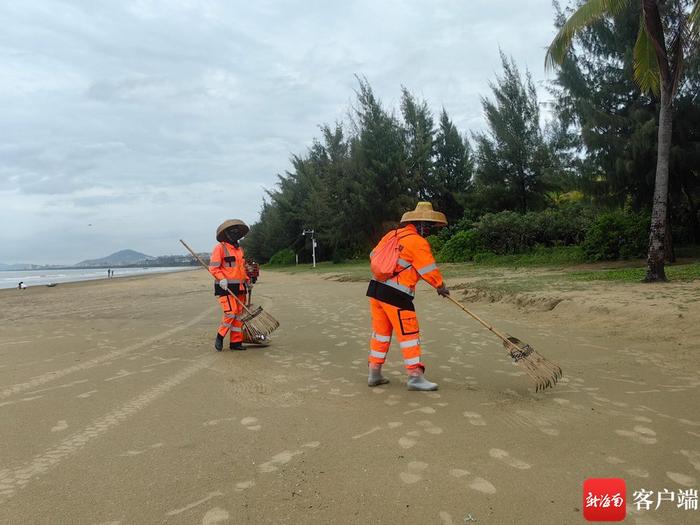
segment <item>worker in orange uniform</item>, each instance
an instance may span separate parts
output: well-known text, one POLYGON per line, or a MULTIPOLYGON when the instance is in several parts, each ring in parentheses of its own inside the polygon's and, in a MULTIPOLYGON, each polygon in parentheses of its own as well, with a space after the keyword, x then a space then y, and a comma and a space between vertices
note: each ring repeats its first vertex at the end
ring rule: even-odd
POLYGON ((445 214, 433 210, 432 203, 420 202, 414 210, 403 214, 400 228, 386 234, 372 252, 371 258, 393 241, 396 253, 395 264, 391 261, 390 266, 394 268, 385 280, 371 279, 367 292, 370 302, 373 331, 370 342, 368 386, 372 387, 390 382, 380 373, 392 340, 392 332, 396 334, 408 374, 407 390, 426 391, 437 390, 438 385, 424 378, 425 367, 421 360, 421 344, 419 326, 413 302, 417 282, 422 279, 436 289, 438 294, 444 297, 450 295, 437 266, 429 244, 425 237, 431 228, 447 226, 445 214))
POLYGON ((220 352, 223 348, 224 339, 230 332, 230 350, 246 350, 243 345, 242 312, 242 304, 245 303, 249 279, 246 268, 243 250, 238 242, 248 233, 249 228, 243 221, 235 219, 226 221, 217 228, 216 238, 219 242, 214 248, 210 258, 209 269, 216 280, 214 287, 214 292, 223 308, 223 317, 215 341, 215 349, 220 352))

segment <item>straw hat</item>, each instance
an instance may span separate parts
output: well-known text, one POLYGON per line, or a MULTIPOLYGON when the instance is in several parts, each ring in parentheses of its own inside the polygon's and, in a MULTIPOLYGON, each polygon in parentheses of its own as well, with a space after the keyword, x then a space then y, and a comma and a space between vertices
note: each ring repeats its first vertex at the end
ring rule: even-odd
POLYGON ((401 223, 416 222, 431 222, 436 223, 441 226, 447 226, 447 220, 445 214, 441 212, 434 211, 431 202, 419 202, 416 207, 415 210, 404 213, 401 219, 401 223))
POLYGON ((233 220, 228 220, 223 223, 217 228, 216 239, 217 241, 222 242, 228 240, 223 237, 224 231, 228 229, 233 228, 237 230, 238 237, 239 239, 245 236, 249 232, 249 228, 242 220, 236 219, 231 219, 233 220))

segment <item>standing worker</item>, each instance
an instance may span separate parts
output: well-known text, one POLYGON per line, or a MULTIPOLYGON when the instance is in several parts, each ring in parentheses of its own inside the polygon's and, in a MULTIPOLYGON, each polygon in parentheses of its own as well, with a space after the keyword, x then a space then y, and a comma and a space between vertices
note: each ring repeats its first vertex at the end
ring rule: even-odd
POLYGON ((242 344, 243 336, 241 315, 243 310, 241 303, 245 303, 249 278, 247 273, 243 250, 238 243, 249 231, 249 227, 241 220, 235 219, 226 221, 217 228, 216 240, 220 242, 215 246, 210 258, 209 269, 215 279, 214 292, 223 308, 223 317, 215 341, 215 350, 222 351, 225 336, 230 332, 230 350, 246 350, 242 344), (239 298, 238 302, 232 294, 239 298))
POLYGON ((370 255, 374 277, 370 282, 366 295, 370 298, 370 303, 373 331, 370 343, 368 385, 372 387, 388 383, 388 379, 382 376, 381 370, 386 358, 394 331, 402 351, 405 366, 409 375, 407 384, 408 390, 427 391, 437 390, 438 385, 427 380, 424 376, 425 367, 421 360, 420 332, 413 302, 417 282, 422 279, 435 288, 440 296, 447 297, 449 292, 438 269, 428 241, 424 238, 432 227, 443 227, 448 224, 444 213, 434 211, 431 202, 419 202, 415 210, 403 214, 400 228, 391 231, 384 236, 370 255))

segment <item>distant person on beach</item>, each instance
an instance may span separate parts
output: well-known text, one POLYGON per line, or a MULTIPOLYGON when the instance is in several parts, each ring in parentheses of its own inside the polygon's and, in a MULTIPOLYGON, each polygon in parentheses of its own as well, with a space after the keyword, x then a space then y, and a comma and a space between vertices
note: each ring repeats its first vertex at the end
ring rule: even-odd
POLYGON ((111 278, 112 276, 112 270, 110 269, 108 269, 108 278, 111 278))
POLYGON ((230 342, 229 349, 234 350, 245 350, 243 343, 243 333, 241 316, 243 311, 242 304, 245 304, 250 279, 247 272, 244 254, 239 242, 249 231, 249 227, 241 220, 235 219, 226 221, 217 228, 216 239, 218 243, 213 250, 210 258, 209 269, 216 280, 214 287, 214 291, 223 310, 223 317, 215 339, 215 347, 216 351, 222 351, 225 337, 230 333, 230 342))
POLYGON ((18 285, 18 289, 22 290, 26 289, 26 287, 23 282, 19 282, 18 285))
POLYGON ((370 342, 368 386, 372 387, 388 383, 388 379, 382 376, 382 366, 385 362, 392 338, 392 331, 396 335, 408 375, 407 390, 428 391, 437 390, 438 385, 424 378, 425 367, 421 360, 421 344, 419 326, 413 302, 416 284, 422 279, 435 288, 440 296, 448 296, 449 292, 438 269, 429 243, 425 238, 433 227, 447 226, 446 216, 442 213, 434 211, 430 202, 419 202, 415 210, 403 214, 400 227, 387 233, 370 254, 373 277, 365 294, 369 297, 373 331, 370 342))

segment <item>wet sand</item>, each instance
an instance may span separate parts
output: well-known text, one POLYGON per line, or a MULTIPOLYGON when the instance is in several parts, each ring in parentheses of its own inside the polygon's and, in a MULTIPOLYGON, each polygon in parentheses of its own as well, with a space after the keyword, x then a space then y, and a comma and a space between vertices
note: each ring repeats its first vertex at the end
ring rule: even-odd
MULTIPOLYGON (((472 303, 478 313, 560 363, 566 376, 555 389, 535 395, 526 377, 507 359, 498 341, 424 285, 416 301, 422 327, 428 377, 441 385, 436 393, 407 392, 398 348, 392 345, 386 370, 392 383, 375 389, 365 387, 369 319, 363 283, 339 282, 312 275, 264 272, 254 298, 282 322, 271 347, 215 354, 212 342, 221 315, 205 272, 184 273, 0 292, 0 523, 183 523, 414 523, 461 524, 469 513, 481 523, 582 523, 582 481, 589 477, 625 477, 630 499, 633 490, 700 488, 700 368, 697 363, 700 320, 698 283, 660 287, 596 285, 587 293, 560 294, 553 308, 537 301, 472 303)), ((627 523, 646 524, 697 523, 698 512, 679 510, 674 505, 639 513, 630 505, 627 523)))

